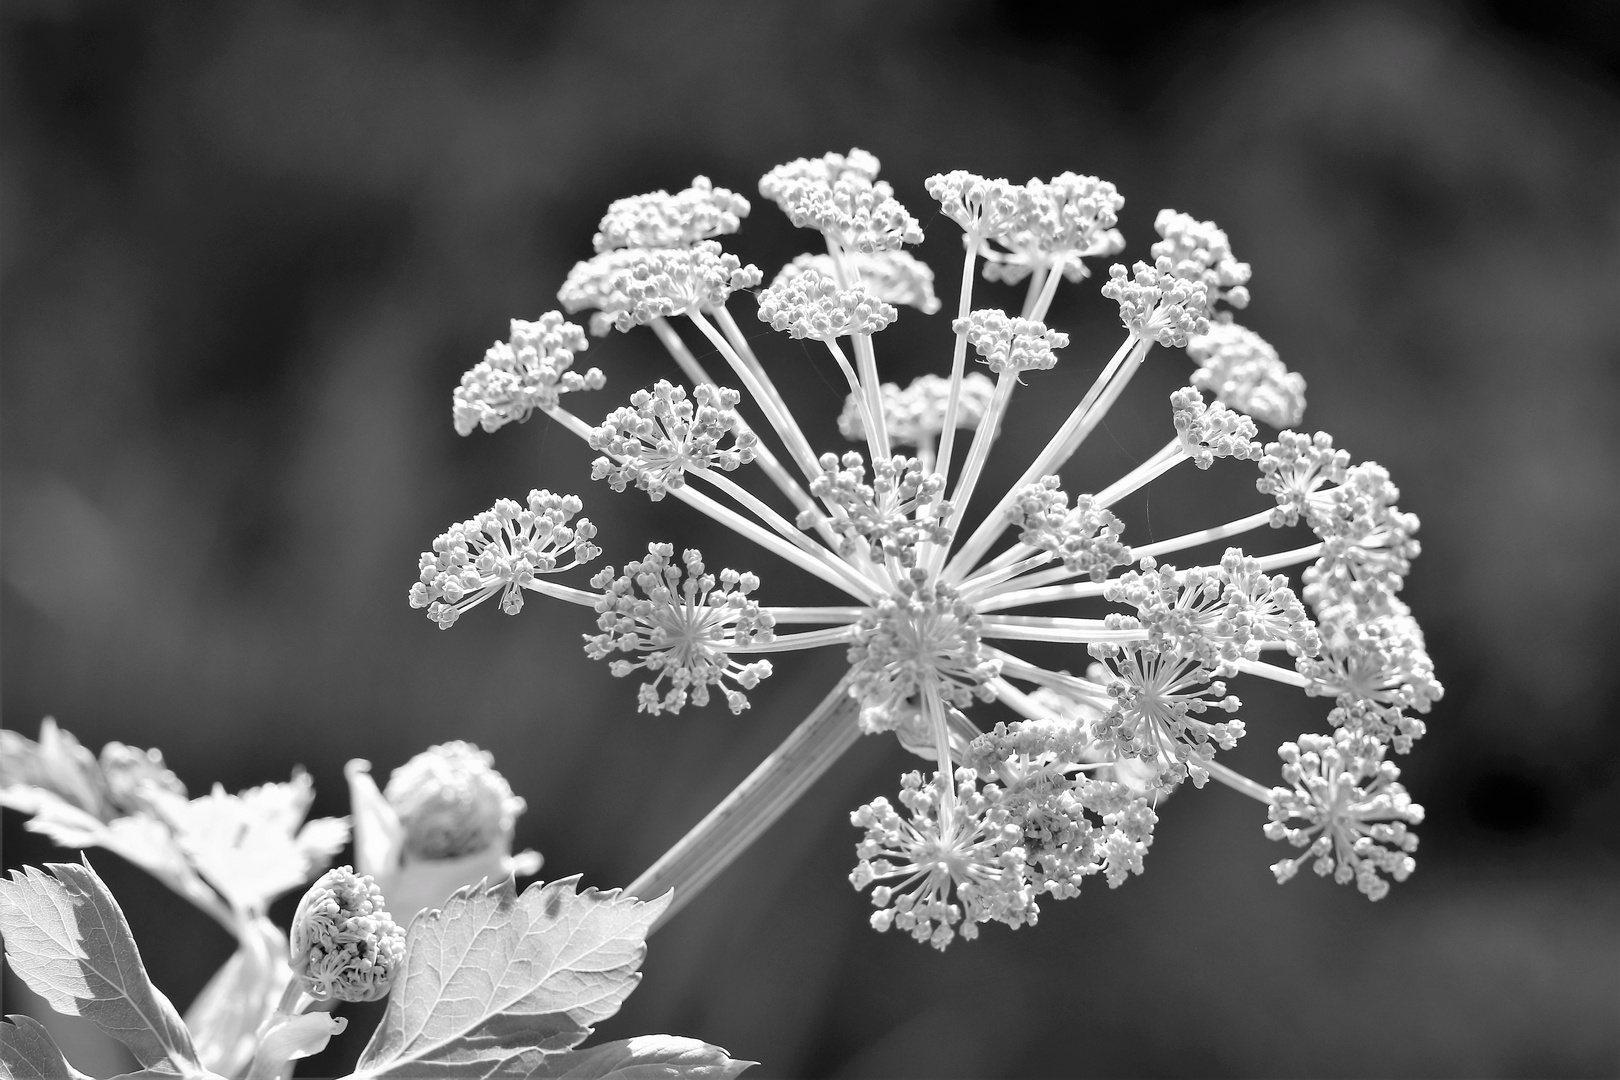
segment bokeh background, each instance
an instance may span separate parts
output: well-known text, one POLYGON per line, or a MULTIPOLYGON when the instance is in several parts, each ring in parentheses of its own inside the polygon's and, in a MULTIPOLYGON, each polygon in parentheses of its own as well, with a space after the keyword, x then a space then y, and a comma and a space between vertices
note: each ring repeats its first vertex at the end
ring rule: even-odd
MULTIPOLYGON (((783 601, 816 591, 682 508, 591 485, 588 449, 544 421, 460 440, 449 426, 449 389, 512 318, 544 311, 610 199, 706 176, 747 195, 770 165, 853 145, 871 150, 929 235, 923 247, 952 305, 959 232, 922 192, 926 175, 958 166, 1015 179, 1072 169, 1113 179, 1126 196, 1127 257, 1143 256, 1161 205, 1217 220, 1255 269, 1250 324, 1310 383, 1307 424, 1392 470, 1426 546, 1406 589, 1448 691, 1403 777, 1428 810, 1417 874, 1378 906, 1310 875, 1278 888, 1260 806, 1217 786, 1168 799, 1145 877, 1043 908, 1040 926, 934 951, 866 927, 867 901, 850 890, 851 808, 893 788, 910 760, 889 741, 867 740, 714 886, 653 939, 644 983, 601 1037, 662 1031, 704 1038, 762 1062, 758 1076, 1598 1076, 1620 1071, 1620 713, 1620 451, 1620 20, 1605 2, 1064 5, 964 3, 127 4, 7 1, 3 12, 0 195, 3 722, 29 734, 48 713, 94 748, 111 739, 159 747, 194 791, 314 772, 320 813, 346 813, 342 762, 367 756, 383 774, 429 744, 458 736, 487 747, 529 806, 518 840, 546 853, 546 875, 625 884, 747 772, 838 677, 838 655, 784 661, 741 719, 718 708, 653 719, 634 714, 634 687, 579 654, 590 612, 535 601, 516 619, 485 607, 445 634, 404 603, 419 551, 449 523, 536 485, 581 492, 615 562, 659 538, 756 570, 783 601)), ((1018 402, 989 485, 1009 480, 1114 348, 1118 322, 1092 285, 1062 291, 1051 321, 1075 336, 1065 361, 1018 402)), ((102 855, 159 985, 184 1005, 231 948, 224 933, 130 868, 102 855)), ((1068 475, 1075 490, 1112 477, 1164 439, 1164 397, 1191 369, 1162 351, 1068 475)), ((1217 469, 1129 506, 1127 540, 1161 537, 1259 508, 1246 472, 1217 469)), ((1275 743, 1320 723, 1324 703, 1243 685, 1250 733, 1236 763, 1272 783, 1275 743)), ((836 373, 782 338, 763 345, 821 446, 835 446, 836 373)), ((586 416, 674 369, 646 332, 596 342, 587 357, 610 375, 586 416)), ((885 374, 901 379, 947 364, 948 324, 907 311, 879 344, 885 374)), ((759 199, 732 248, 770 272, 814 241, 759 199)), ((5 814, 5 865, 61 857, 5 814)), ((299 1074, 340 1073, 362 1043, 355 1033, 299 1074)), ((81 1043, 79 1063, 99 1068, 105 1049, 81 1043)))

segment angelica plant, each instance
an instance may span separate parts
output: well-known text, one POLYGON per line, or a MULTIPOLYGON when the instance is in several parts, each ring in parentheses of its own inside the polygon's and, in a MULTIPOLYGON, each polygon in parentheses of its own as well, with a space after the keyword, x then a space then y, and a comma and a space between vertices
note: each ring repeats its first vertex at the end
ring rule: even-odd
MULTIPOLYGON (((734 1077, 752 1064, 698 1040, 658 1035, 580 1047, 595 1023, 612 1015, 638 981, 648 928, 669 901, 578 889, 578 877, 516 890, 515 877, 539 870, 537 852, 511 853, 514 822, 525 808, 486 752, 460 740, 430 748, 400 767, 380 792, 363 760, 348 762, 359 872, 347 865, 328 870, 304 891, 287 932, 266 915, 270 900, 307 882, 349 839, 348 818, 303 819, 314 793, 307 773, 232 796, 219 789, 192 800, 159 754, 110 743, 97 758, 48 718, 37 741, 0 730, 0 805, 31 814, 27 827, 67 847, 109 849, 153 874, 237 936, 240 945, 182 1016, 150 981, 122 911, 88 860, 19 870, 0 880, 0 932, 11 969, 57 1012, 85 1017, 128 1047, 146 1076, 283 1080, 296 1060, 321 1052, 349 1023, 329 1011, 343 1002, 388 1001, 384 1015, 361 1054, 354 1076, 734 1077)), ((80 1077, 36 1019, 15 1014, 0 1023, 0 1076, 80 1077)))
MULTIPOLYGON (((676 894, 663 919, 689 900, 863 735, 891 734, 931 766, 901 777, 898 809, 881 795, 850 815, 862 833, 851 883, 871 890, 874 928, 898 928, 939 948, 993 920, 1015 927, 1038 920, 1040 897, 1069 898, 1094 874, 1116 886, 1143 869, 1161 799, 1183 784, 1217 780, 1267 806, 1266 835, 1308 848, 1313 868, 1376 899, 1409 873, 1419 815, 1383 755, 1408 752, 1440 691, 1417 624, 1398 595, 1419 543, 1387 472, 1336 447, 1326 433, 1301 433, 1305 382, 1233 314, 1248 306, 1250 270, 1215 224, 1165 209, 1147 260, 1109 266, 1099 291, 1116 305, 1125 336, 1092 384, 1009 487, 985 494, 981 484, 1014 391, 1064 360, 1069 335, 1045 323, 1059 286, 1082 284, 1126 243, 1116 224, 1124 200, 1110 182, 1074 173, 1018 184, 955 170, 928 178, 925 189, 963 236, 961 282, 937 369, 904 388, 883 380, 875 340, 907 307, 937 311, 932 271, 903 249, 923 236, 868 152, 854 150, 774 167, 757 189, 824 248, 794 256, 772 280, 722 247, 752 209, 746 198, 707 180, 614 202, 557 296, 564 310, 516 321, 453 391, 453 423, 463 435, 543 415, 599 453, 591 473, 615 490, 678 499, 824 584, 830 602, 814 607, 771 603, 768 570, 712 568, 701 553, 657 538, 586 579, 581 569, 601 553, 580 497, 538 489, 450 528, 422 556, 409 601, 443 628, 497 593, 513 615, 528 591, 594 612, 584 651, 618 676, 640 678, 639 710, 659 716, 721 700, 736 715, 786 652, 841 649, 849 671, 751 776, 629 887, 633 895, 676 894), (1061 475, 1145 363, 1175 364, 1178 349, 1193 363, 1188 385, 1167 402, 1163 447, 1101 491, 1068 493, 1061 475), (1257 503, 1196 532, 1132 546, 1115 506, 1184 463, 1205 471, 1217 461, 1256 472, 1257 503), (825 352, 849 385, 837 426, 857 449, 816 449, 732 309, 825 352), (1301 706, 1301 724, 1320 731, 1282 744, 1284 786, 1266 787, 1219 760, 1247 731, 1235 687, 1259 678, 1332 700, 1330 710, 1301 706), (590 340, 577 312, 597 337, 649 327, 689 385, 661 380, 592 424, 571 403, 607 385, 602 369, 578 367, 590 340), (995 287, 1022 287, 1015 309, 975 305, 976 270, 995 287), (1074 660, 1054 670, 1019 654, 1025 641, 1070 646, 1074 660), (1268 534, 1303 524, 1309 542, 1282 548, 1268 534), (1015 719, 980 722, 994 701, 1015 719)), ((1273 868, 1286 881, 1302 859, 1273 868)))

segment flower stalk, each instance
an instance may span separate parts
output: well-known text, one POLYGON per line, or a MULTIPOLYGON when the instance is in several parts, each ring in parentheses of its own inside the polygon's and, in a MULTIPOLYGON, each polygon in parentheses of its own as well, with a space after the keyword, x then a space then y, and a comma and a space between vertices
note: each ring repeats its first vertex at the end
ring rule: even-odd
POLYGON ((652 925, 653 931, 667 922, 786 812, 860 737, 854 701, 849 697, 847 675, 771 754, 691 830, 625 888, 629 895, 650 900, 674 889, 673 900, 652 925))

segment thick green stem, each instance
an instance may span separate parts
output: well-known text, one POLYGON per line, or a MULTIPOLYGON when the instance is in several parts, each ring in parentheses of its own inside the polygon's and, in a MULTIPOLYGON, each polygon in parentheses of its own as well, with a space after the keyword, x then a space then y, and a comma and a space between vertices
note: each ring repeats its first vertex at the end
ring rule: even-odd
POLYGON ((777 748, 710 813, 624 890, 630 895, 649 899, 674 889, 673 901, 652 925, 654 931, 689 902, 791 807, 861 736, 857 725, 858 703, 849 696, 847 675, 777 748))

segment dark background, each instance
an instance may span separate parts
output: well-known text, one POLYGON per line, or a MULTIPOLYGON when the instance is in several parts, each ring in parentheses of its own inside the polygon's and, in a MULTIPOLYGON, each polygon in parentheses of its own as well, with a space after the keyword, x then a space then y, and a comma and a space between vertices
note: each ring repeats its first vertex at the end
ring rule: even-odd
MULTIPOLYGON (((546 873, 609 888, 629 881, 754 765, 838 676, 838 655, 784 661, 741 719, 715 707, 657 719, 633 714, 634 687, 578 653, 590 613, 537 600, 516 620, 485 606, 444 634, 404 603, 418 552, 449 523, 536 485, 581 493, 616 563, 652 539, 703 545, 711 561, 761 569, 772 600, 824 595, 682 508, 591 485, 586 447, 543 421, 459 440, 449 425, 449 389, 511 318, 543 312, 610 199, 707 176, 746 195, 774 163, 856 145, 871 150, 929 235, 923 249, 953 306, 959 234, 921 190, 927 174, 957 167, 1018 179, 1072 169, 1113 179, 1125 195, 1126 258, 1144 256, 1160 205, 1217 220, 1255 269, 1250 324, 1310 382, 1308 426, 1391 468, 1426 546, 1406 589, 1448 691, 1403 777, 1428 810, 1417 874, 1380 905, 1309 875, 1277 888, 1260 806, 1218 786, 1168 799, 1145 877, 1044 907, 1040 926, 934 951, 865 927, 869 904, 845 882, 857 836, 845 816, 912 766, 891 742, 866 741, 652 945, 643 986, 601 1036, 663 1031, 718 1041, 771 1076, 1610 1075, 1620 1068, 1617 780, 1620 275, 1619 5, 1565 1, 1528 5, 1335 3, 1113 6, 985 4, 4 4, 3 11, 3 563, 3 721, 29 734, 48 713, 94 748, 111 739, 161 747, 193 792, 314 772, 320 813, 346 813, 341 763, 368 756, 382 774, 431 742, 467 737, 488 748, 529 806, 518 840, 547 854, 546 873)), ((1062 291, 1051 321, 1075 336, 1062 364, 1021 397, 990 476, 1003 484, 1064 412, 1118 340, 1112 306, 1087 287, 1062 291)), ((231 948, 223 932, 112 856, 100 855, 160 986, 183 1005, 231 948)), ((1116 475, 1164 438, 1163 398, 1190 370, 1161 352, 1068 475, 1077 491, 1116 475)), ((1127 540, 1144 541, 1258 509, 1247 472, 1217 469, 1127 507, 1127 540)), ((1276 743, 1320 724, 1324 703, 1240 685, 1251 733, 1236 762, 1270 784, 1276 743)), ((835 446, 836 373, 781 337, 761 345, 823 446, 835 446)), ((573 404, 591 418, 673 368, 644 331, 593 343, 610 388, 573 404)), ((945 368, 947 320, 905 313, 878 345, 886 375, 945 368)), ((732 248, 770 272, 815 241, 758 198, 732 248)), ((62 857, 5 815, 6 866, 62 857)), ((336 1071, 359 1050, 357 1032, 302 1072, 336 1071)))

